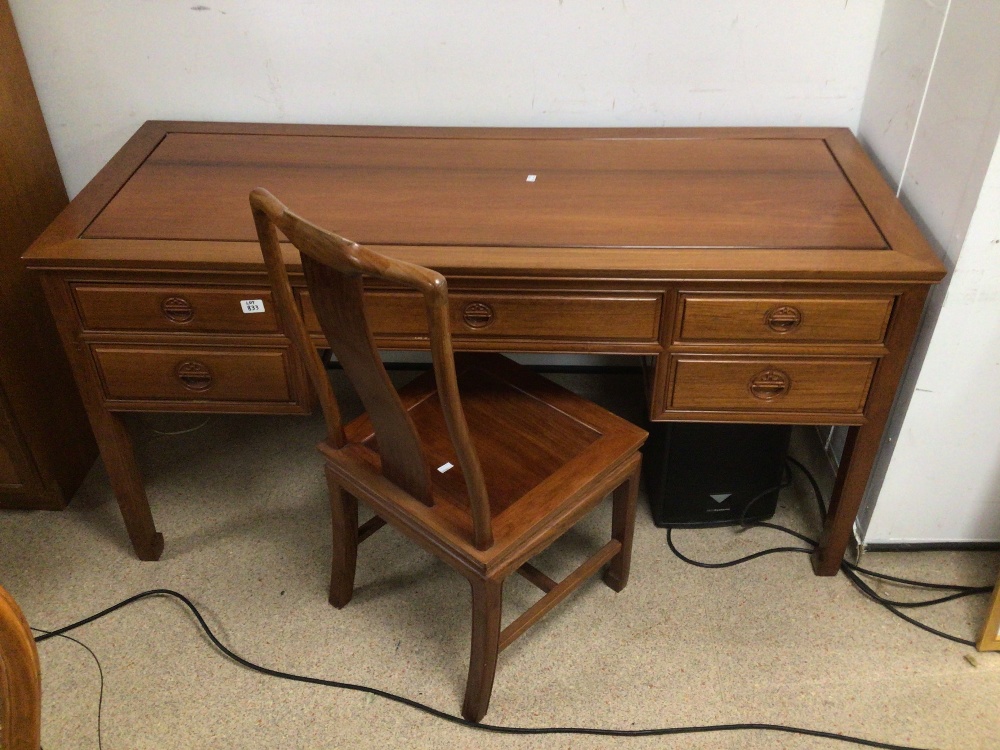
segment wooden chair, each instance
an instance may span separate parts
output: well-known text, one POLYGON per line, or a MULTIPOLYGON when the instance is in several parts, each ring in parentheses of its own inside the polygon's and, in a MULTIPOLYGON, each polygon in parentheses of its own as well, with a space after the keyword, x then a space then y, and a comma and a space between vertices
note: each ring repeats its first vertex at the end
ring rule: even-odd
POLYGON ((384 256, 319 228, 292 213, 268 192, 258 189, 251 192, 250 201, 279 316, 319 398, 329 433, 319 448, 325 458, 333 518, 333 558, 329 601, 340 609, 352 597, 358 544, 386 522, 457 570, 470 581, 472 594, 472 644, 463 716, 478 722, 488 709, 498 653, 606 563, 605 584, 619 592, 628 580, 642 445, 646 432, 499 355, 453 356, 446 280, 440 273, 384 256), (364 314, 363 274, 421 292, 426 306, 433 369, 396 393, 376 349, 364 314), (297 307, 283 261, 276 228, 299 250, 311 301, 334 354, 363 401, 367 413, 345 427, 324 368, 297 307), (612 539, 563 581, 555 582, 528 562, 613 492, 612 539), (501 632, 501 597, 503 581, 516 571, 547 593, 501 632), (358 528, 357 499, 367 502, 377 516, 358 528))
POLYGON ((41 691, 39 662, 35 643, 28 625, 19 607, 7 591, 0 587, 0 747, 4 750, 40 750, 41 710, 41 691))

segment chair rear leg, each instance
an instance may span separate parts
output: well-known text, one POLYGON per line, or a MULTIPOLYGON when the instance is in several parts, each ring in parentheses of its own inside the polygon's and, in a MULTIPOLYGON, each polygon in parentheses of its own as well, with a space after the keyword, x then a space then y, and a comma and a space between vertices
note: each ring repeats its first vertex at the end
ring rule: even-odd
POLYGON ((611 561, 603 576, 603 581, 616 592, 621 591, 626 586, 629 577, 636 510, 638 490, 640 478, 640 465, 638 461, 633 473, 613 492, 612 538, 621 543, 621 550, 611 561))
POLYGON ((490 702, 499 648, 503 581, 485 580, 471 580, 472 598, 472 633, 469 674, 462 714, 469 721, 478 722, 485 716, 490 702))
POLYGON ((342 608, 351 600, 353 592, 356 566, 358 541, 358 503, 356 498, 342 489, 332 471, 327 467, 326 474, 330 499, 332 522, 332 557, 329 601, 334 607, 342 608))

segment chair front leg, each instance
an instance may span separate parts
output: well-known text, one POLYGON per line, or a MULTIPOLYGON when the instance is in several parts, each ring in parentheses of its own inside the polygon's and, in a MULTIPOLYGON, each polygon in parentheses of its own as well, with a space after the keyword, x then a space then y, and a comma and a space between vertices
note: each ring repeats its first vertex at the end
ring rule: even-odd
POLYGON ((462 714, 469 721, 478 722, 485 716, 490 702, 499 648, 503 580, 481 579, 470 581, 472 593, 472 633, 469 674, 462 714))
POLYGON ((603 582, 618 593, 626 586, 629 577, 641 463, 637 462, 633 473, 613 492, 612 538, 621 543, 621 550, 611 561, 603 576, 603 582))
POLYGON ((342 489, 332 471, 327 466, 326 473, 330 499, 332 523, 332 556, 329 601, 334 607, 342 608, 351 600, 353 592, 356 566, 358 542, 358 502, 356 498, 342 489))

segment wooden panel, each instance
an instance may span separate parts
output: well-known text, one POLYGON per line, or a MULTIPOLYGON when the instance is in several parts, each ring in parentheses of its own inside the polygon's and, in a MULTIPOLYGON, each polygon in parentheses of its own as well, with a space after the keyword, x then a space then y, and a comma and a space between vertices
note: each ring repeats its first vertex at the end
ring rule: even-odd
POLYGON ((773 248, 886 248, 884 240, 822 139, 744 138, 740 139, 642 138, 597 138, 564 134, 532 139, 443 137, 439 138, 206 134, 173 132, 164 139, 84 233, 87 238, 241 241, 254 239, 252 223, 247 220, 247 195, 254 186, 264 186, 313 222, 362 244, 448 246, 592 247, 773 248))
POLYGON ((234 289, 191 286, 148 286, 79 284, 74 286, 74 296, 85 330, 117 330, 256 333, 276 333, 279 329, 270 290, 266 288, 234 289), (259 312, 245 313, 241 306, 241 301, 259 301, 259 312))
MULTIPOLYGON (((658 335, 662 296, 657 294, 613 295, 587 294, 517 294, 456 292, 449 295, 451 333, 457 338, 476 337, 579 341, 633 341, 656 342, 658 335)), ((375 336, 427 337, 427 320, 422 299, 418 294, 389 291, 368 291, 365 297, 367 315, 375 336)), ((307 291, 301 297, 305 320, 311 331, 319 333, 319 326, 307 291)))
POLYGON ((144 400, 243 402, 289 402, 294 400, 295 390, 292 385, 288 350, 281 349, 235 349, 231 351, 195 347, 183 348, 127 346, 92 346, 107 399, 127 401, 144 400))
POLYGON ((16 464, 12 456, 6 447, 0 442, 0 485, 4 489, 8 489, 12 487, 22 487, 22 482, 16 464))
POLYGON ((884 338, 894 299, 890 296, 868 297, 801 296, 797 295, 725 295, 681 294, 681 318, 677 340, 683 342, 733 341, 754 342, 773 342, 880 343, 884 338))
POLYGON ((9 407, 0 408, 0 441, 6 442, 10 452, 24 453, 21 469, 22 490, 0 497, 0 507, 61 508, 67 503, 92 465, 97 452, 84 409, 37 278, 27 270, 20 257, 67 204, 67 197, 7 0, 0 0, 0 322, 0 393, 9 407))
POLYGON ((862 413, 877 360, 840 358, 777 358, 676 355, 671 357, 666 404, 668 408, 683 410, 713 410, 750 412, 787 411, 846 413, 862 413))

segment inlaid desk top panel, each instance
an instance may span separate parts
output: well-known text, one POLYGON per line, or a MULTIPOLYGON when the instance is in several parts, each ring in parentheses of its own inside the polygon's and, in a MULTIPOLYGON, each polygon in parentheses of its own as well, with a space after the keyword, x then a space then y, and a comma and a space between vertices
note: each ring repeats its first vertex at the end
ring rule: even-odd
MULTIPOLYGON (((39 272, 136 552, 143 559, 157 559, 162 549, 121 411, 174 411, 299 414, 312 410, 314 398, 274 310, 248 202, 250 189, 263 186, 307 219, 395 257, 438 269, 449 279, 450 327, 455 348, 479 351, 607 353, 645 356, 650 364, 646 387, 650 419, 848 425, 850 432, 814 565, 819 574, 834 575, 843 557, 929 288, 945 270, 895 195, 849 131, 841 129, 475 129, 355 127, 152 122, 145 124, 36 242, 24 257, 39 272)), ((422 302, 415 293, 373 283, 366 291, 366 309, 377 345, 395 349, 427 348, 422 302)), ((287 244, 285 257, 305 319, 323 346, 296 252, 287 244)))
POLYGON ((431 129, 147 123, 78 200, 75 213, 27 256, 32 266, 85 264, 102 259, 163 267, 187 258, 196 263, 260 266, 245 196, 255 186, 267 187, 303 215, 350 238, 422 264, 453 271, 500 268, 531 273, 626 272, 643 275, 739 271, 748 275, 789 275, 822 269, 827 275, 906 279, 940 277, 938 262, 848 131, 825 129, 584 130, 431 129), (202 243, 196 252, 186 243, 202 243))
POLYGON ((884 240, 822 139, 758 139, 722 140, 541 138, 536 139, 313 136, 250 136, 175 133, 167 135, 84 233, 86 238, 252 241, 255 237, 243 203, 247 185, 266 185, 316 222, 366 245, 419 245, 553 247, 628 247, 885 248, 884 240))

